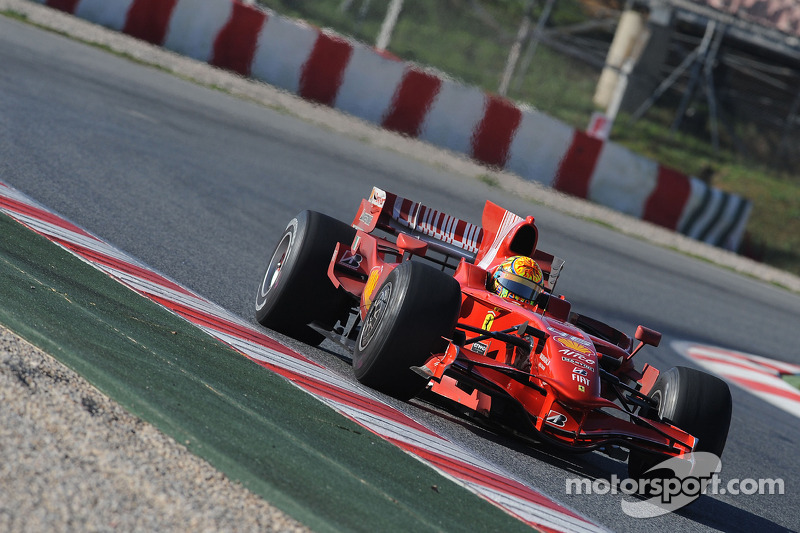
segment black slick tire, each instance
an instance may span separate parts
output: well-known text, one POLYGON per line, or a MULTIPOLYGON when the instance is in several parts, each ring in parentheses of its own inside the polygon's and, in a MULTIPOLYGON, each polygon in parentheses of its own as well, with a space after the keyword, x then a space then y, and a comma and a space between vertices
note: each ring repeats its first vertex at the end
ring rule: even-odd
POLYGON ((407 400, 420 393, 427 383, 426 379, 412 371, 409 367, 422 365, 432 354, 441 352, 448 346, 444 339, 452 336, 459 315, 461 300, 460 284, 449 275, 423 263, 408 261, 395 268, 375 295, 356 342, 353 360, 354 374, 361 383, 399 399, 407 400))
MULTIPOLYGON (((721 457, 727 439, 732 413, 732 399, 728 385, 720 378, 693 368, 683 367, 674 367, 659 375, 649 395, 658 401, 658 409, 651 410, 647 416, 667 422, 680 428, 699 439, 695 451, 709 452, 721 457)), ((643 479, 649 469, 663 461, 666 457, 638 450, 632 450, 629 457, 628 466, 629 476, 634 479, 643 479)))
POLYGON ((315 211, 303 211, 290 221, 270 257, 256 295, 255 314, 257 321, 264 326, 310 344, 318 344, 325 338, 307 325, 313 322, 327 329, 331 329, 338 318, 345 316, 351 305, 350 297, 342 289, 334 287, 327 274, 329 265, 337 243, 350 246, 357 230, 340 221, 315 211))

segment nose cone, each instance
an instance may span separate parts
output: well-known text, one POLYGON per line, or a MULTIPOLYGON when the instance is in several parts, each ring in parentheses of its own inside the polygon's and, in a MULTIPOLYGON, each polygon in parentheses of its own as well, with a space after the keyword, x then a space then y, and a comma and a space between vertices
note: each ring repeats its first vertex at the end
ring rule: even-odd
POLYGON ((597 357, 591 341, 572 336, 554 334, 548 338, 546 349, 543 354, 548 361, 546 372, 539 368, 544 376, 551 378, 552 382, 557 383, 564 400, 572 400, 576 402, 583 402, 600 395, 600 381, 598 369, 597 357))

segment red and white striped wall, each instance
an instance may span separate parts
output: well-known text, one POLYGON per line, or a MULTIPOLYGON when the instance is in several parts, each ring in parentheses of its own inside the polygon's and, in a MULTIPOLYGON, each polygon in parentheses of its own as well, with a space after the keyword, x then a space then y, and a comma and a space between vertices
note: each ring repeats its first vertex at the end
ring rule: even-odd
POLYGON ((520 520, 543 531, 587 533, 605 530, 534 488, 514 479, 511 475, 381 401, 371 390, 351 382, 271 338, 255 326, 150 269, 145 265, 52 212, 0 181, 0 210, 40 234, 46 237, 138 293, 170 310, 263 367, 280 375, 338 412, 409 453, 474 493, 486 499, 520 520))
POLYGON ((723 248, 736 250, 742 240, 752 205, 746 199, 712 188, 699 180, 662 166, 611 142, 604 141, 509 100, 457 82, 439 72, 397 59, 337 34, 234 0, 34 0, 202 61, 264 81, 315 102, 331 106, 392 130, 466 155, 482 163, 511 171, 528 180, 536 181, 723 248))
POLYGON ((702 367, 739 386, 754 395, 797 417, 800 417, 800 391, 781 378, 785 375, 800 376, 800 365, 775 360, 764 357, 716 347, 683 342, 675 342, 671 345, 674 349, 702 367))

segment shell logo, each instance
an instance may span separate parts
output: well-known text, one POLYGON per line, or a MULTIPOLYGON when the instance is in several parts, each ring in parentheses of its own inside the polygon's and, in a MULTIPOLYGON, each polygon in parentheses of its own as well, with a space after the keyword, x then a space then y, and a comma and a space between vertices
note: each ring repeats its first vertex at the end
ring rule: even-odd
POLYGON ((593 353, 592 349, 577 342, 570 339, 565 338, 561 337, 555 337, 554 341, 555 340, 560 344, 566 348, 587 355, 593 353))
POLYGON ((363 292, 364 298, 364 304, 366 309, 368 310, 371 304, 372 300, 372 295, 377 285, 378 280, 382 271, 382 266, 375 266, 371 270, 363 292))

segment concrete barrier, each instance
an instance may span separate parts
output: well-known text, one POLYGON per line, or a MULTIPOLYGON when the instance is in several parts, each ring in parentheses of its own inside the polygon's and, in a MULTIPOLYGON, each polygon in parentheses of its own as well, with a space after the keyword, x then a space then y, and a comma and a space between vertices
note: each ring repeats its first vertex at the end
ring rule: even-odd
POLYGON ((613 142, 603 141, 520 104, 449 79, 445 74, 394 58, 348 38, 235 0, 33 0, 222 68, 266 82, 310 100, 331 106, 389 129, 464 154, 480 162, 637 217, 722 248, 737 250, 742 239, 752 206, 748 200, 711 187, 701 181, 636 154, 613 142))

